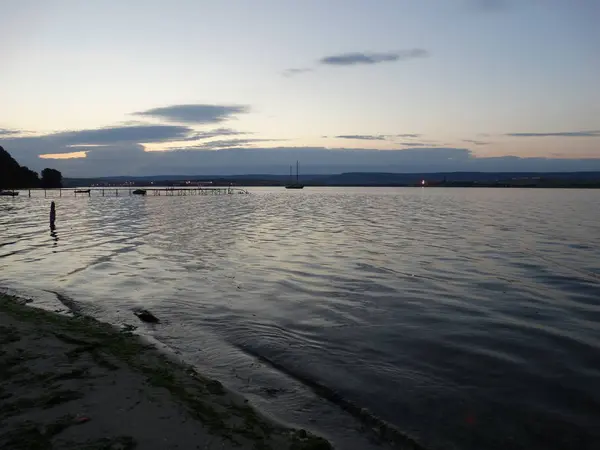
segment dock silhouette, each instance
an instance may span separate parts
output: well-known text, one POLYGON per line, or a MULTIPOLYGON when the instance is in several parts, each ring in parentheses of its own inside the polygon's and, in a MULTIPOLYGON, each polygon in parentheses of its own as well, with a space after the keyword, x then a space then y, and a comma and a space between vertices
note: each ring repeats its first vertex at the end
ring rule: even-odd
POLYGON ((241 194, 246 195, 251 194, 246 189, 235 187, 142 187, 99 187, 97 188, 65 188, 45 189, 41 188, 22 190, 21 192, 28 197, 42 197, 46 198, 65 197, 111 197, 134 196, 141 196, 138 191, 144 190, 143 196, 177 196, 200 195, 232 195, 241 194))

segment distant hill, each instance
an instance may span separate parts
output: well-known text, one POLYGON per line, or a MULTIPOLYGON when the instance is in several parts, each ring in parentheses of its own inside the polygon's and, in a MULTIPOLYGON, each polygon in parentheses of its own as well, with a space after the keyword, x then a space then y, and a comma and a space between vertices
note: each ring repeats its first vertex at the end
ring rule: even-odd
POLYGON ((509 182, 513 184, 518 180, 539 180, 537 179, 588 183, 592 182, 600 183, 600 172, 554 172, 550 173, 532 172, 448 172, 426 173, 374 173, 356 172, 329 176, 321 181, 326 185, 365 186, 380 186, 415 185, 424 180, 429 184, 444 184, 449 185, 469 183, 502 184, 509 182))
MULTIPOLYGON (((418 186, 424 179, 429 186, 465 187, 474 186, 520 186, 543 187, 600 187, 600 172, 584 172, 471 172, 403 173, 358 172, 324 175, 302 175, 299 181, 308 186, 418 186)), ((225 186, 231 184, 250 186, 282 186, 289 182, 289 175, 249 174, 247 175, 232 175, 210 176, 203 175, 187 176, 163 175, 136 177, 108 177, 88 179, 82 178, 65 179, 65 184, 72 187, 96 185, 121 185, 127 182, 133 185, 147 185, 166 186, 179 185, 187 182, 211 182, 215 185, 225 186)))
POLYGON ((39 186, 40 181, 37 173, 23 166, 20 166, 16 160, 6 151, 0 146, 0 189, 33 188, 39 186))

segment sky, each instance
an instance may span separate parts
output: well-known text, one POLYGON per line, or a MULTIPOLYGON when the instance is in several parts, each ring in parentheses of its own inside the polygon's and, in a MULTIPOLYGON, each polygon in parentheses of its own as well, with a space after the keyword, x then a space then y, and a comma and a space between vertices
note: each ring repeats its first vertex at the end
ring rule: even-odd
POLYGON ((299 158, 304 171, 316 173, 349 171, 536 170, 600 170, 600 13, 600 0, 163 0, 0 0, 0 144, 22 164, 36 170, 54 166, 67 176, 283 173, 299 158))

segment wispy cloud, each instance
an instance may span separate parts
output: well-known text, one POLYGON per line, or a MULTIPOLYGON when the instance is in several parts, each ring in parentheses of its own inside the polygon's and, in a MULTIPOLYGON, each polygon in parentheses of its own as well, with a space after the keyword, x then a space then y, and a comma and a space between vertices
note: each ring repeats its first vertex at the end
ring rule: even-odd
POLYGON ((365 53, 361 52, 354 52, 335 55, 325 56, 319 60, 319 64, 338 66, 368 65, 388 62, 392 62, 412 59, 426 57, 430 55, 425 49, 415 48, 416 49, 403 50, 395 52, 370 52, 365 53))
MULTIPOLYGON (((332 66, 343 67, 363 65, 370 65, 403 61, 412 59, 428 57, 430 54, 427 50, 419 48, 408 49, 392 52, 351 52, 325 56, 316 61, 318 66, 332 66)), ((283 71, 283 76, 288 77, 308 72, 315 70, 315 68, 307 67, 302 68, 291 68, 283 71)))
MULTIPOLYGON (((358 140, 379 141, 388 140, 392 141, 396 138, 401 137, 399 138, 412 139, 417 138, 421 136, 420 134, 412 133, 405 133, 403 134, 387 134, 365 135, 347 135, 325 136, 321 136, 324 138, 333 138, 354 140, 358 140)), ((421 145, 429 145, 434 144, 434 141, 426 142, 422 141, 421 145)), ((399 142, 397 143, 404 145, 408 145, 410 143, 399 142)), ((420 144, 413 142, 409 142, 415 145, 420 145, 420 144)))
POLYGON ((111 127, 54 133, 43 137, 69 145, 98 144, 137 143, 164 142, 184 138, 189 135, 191 129, 185 126, 163 125, 139 125, 137 126, 111 127))
POLYGON ((506 136, 517 137, 600 137, 600 130, 592 130, 590 131, 578 131, 558 132, 538 133, 534 132, 514 133, 507 133, 506 136))
POLYGON ((201 132, 194 132, 184 139, 186 141, 192 141, 199 140, 208 139, 216 137, 227 136, 241 135, 254 134, 251 132, 246 132, 235 130, 228 128, 218 128, 213 130, 201 132))
POLYGON ((338 135, 333 137, 341 139, 364 140, 384 140, 388 137, 385 135, 338 135))
POLYGON ((48 154, 43 154, 38 156, 42 159, 51 159, 55 160, 68 159, 87 158, 87 152, 85 151, 77 151, 79 152, 64 153, 48 154))
POLYGON ((222 122, 232 118, 237 115, 250 112, 250 107, 243 105, 225 105, 203 104, 185 104, 183 105, 174 105, 163 107, 159 107, 134 113, 134 115, 149 117, 174 122, 193 124, 209 124, 222 122))
POLYGON ((283 141, 278 139, 256 139, 250 138, 248 139, 231 139, 210 141, 205 143, 185 148, 185 150, 200 150, 236 148, 250 144, 254 144, 260 142, 264 142, 283 141))
POLYGON ((289 77, 300 74, 310 72, 314 69, 311 68, 291 68, 283 71, 283 76, 288 77, 289 77))
POLYGON ((400 145, 415 147, 421 147, 429 145, 432 145, 428 143, 416 142, 399 142, 400 145))
POLYGON ((490 142, 484 141, 475 140, 471 139, 463 139, 462 141, 464 142, 471 143, 475 145, 481 146, 490 144, 490 142))
POLYGON ((137 146, 143 149, 141 144, 162 143, 174 141, 184 141, 195 131, 187 126, 171 125, 147 125, 120 126, 59 132, 42 135, 28 136, 9 136, 1 140, 7 148, 17 148, 19 158, 37 158, 42 154, 72 153, 74 149, 96 150, 95 154, 101 153, 115 147, 126 148, 137 146))
POLYGON ((18 130, 6 129, 0 128, 0 136, 7 136, 16 135, 21 133, 22 132, 18 130))

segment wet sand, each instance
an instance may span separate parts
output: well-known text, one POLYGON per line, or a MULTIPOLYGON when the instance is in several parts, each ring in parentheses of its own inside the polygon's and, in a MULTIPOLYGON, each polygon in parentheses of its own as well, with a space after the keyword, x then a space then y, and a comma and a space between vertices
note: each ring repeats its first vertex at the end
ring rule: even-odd
POLYGON ((0 449, 150 449, 264 449, 315 450, 332 448, 328 442, 305 431, 289 429, 262 416, 250 406, 244 398, 226 389, 217 381, 206 378, 192 368, 173 361, 126 330, 118 330, 109 325, 84 316, 69 317, 27 306, 24 300, 0 294, 0 449))

